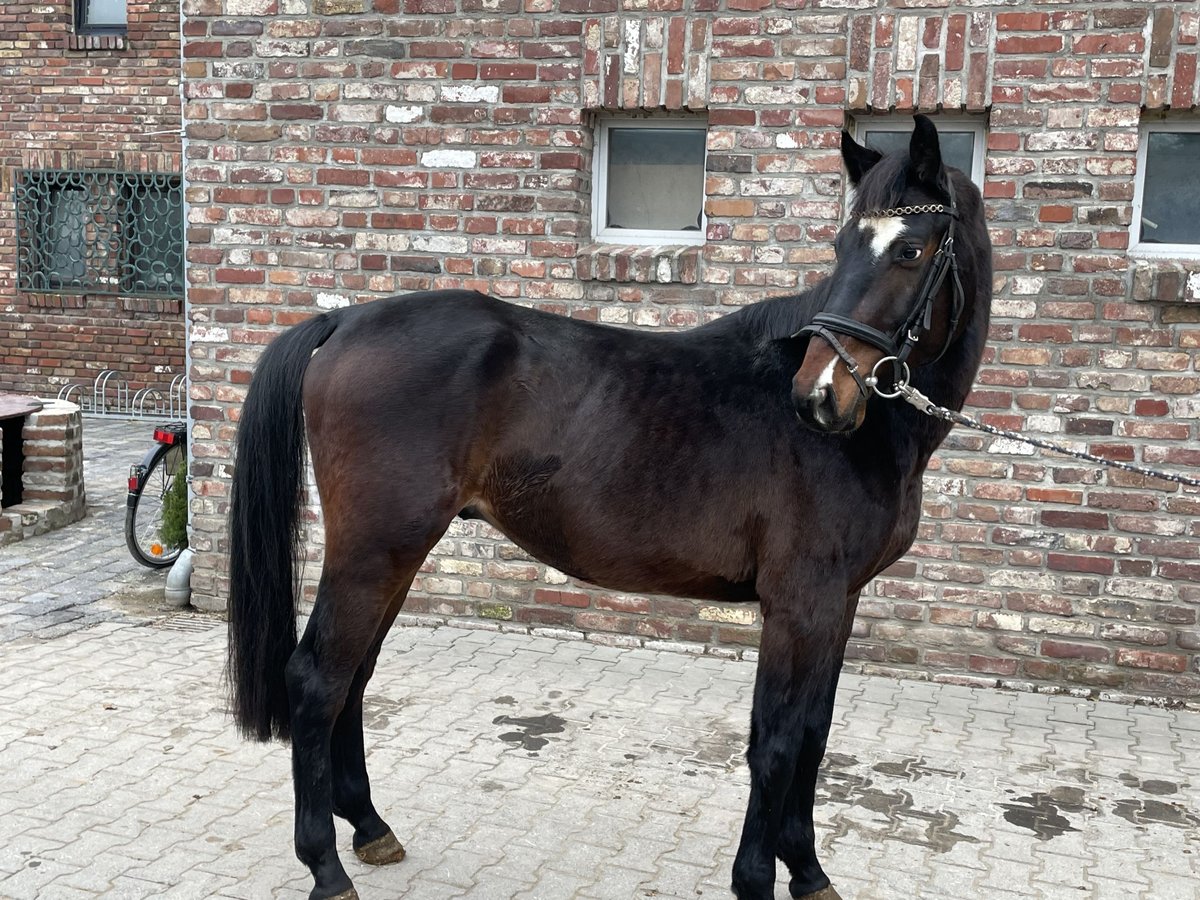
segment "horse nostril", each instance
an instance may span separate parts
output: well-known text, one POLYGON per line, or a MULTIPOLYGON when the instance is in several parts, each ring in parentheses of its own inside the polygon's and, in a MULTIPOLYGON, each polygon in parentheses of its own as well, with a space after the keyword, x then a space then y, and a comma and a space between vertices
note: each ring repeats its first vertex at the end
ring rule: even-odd
POLYGON ((820 386, 814 390, 811 399, 813 409, 820 420, 831 423, 836 417, 836 403, 831 386, 820 386))
POLYGON ((796 414, 802 422, 821 431, 826 431, 834 427, 838 417, 835 392, 830 384, 813 385, 806 393, 794 393, 792 399, 796 414))

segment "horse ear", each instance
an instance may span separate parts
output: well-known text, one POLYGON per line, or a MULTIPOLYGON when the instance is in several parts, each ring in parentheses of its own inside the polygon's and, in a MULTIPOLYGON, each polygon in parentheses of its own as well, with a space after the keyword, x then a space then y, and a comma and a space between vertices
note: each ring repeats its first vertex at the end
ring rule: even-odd
POLYGON ((857 187, 862 178, 882 157, 880 153, 859 144, 855 141, 848 131, 843 130, 841 137, 841 151, 844 163, 853 186, 857 187))
POLYGON ((918 178, 927 184, 940 185, 943 166, 938 135, 933 122, 926 115, 916 114, 914 118, 914 130, 911 137, 909 151, 911 163, 918 178))

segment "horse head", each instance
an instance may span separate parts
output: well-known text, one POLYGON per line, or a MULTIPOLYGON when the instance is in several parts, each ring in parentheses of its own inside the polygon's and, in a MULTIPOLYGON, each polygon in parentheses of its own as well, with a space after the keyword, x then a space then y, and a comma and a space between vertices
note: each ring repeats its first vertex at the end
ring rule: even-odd
POLYGON ((820 432, 849 432, 859 428, 865 417, 874 377, 887 384, 895 377, 941 358, 966 330, 977 291, 977 244, 986 242, 981 196, 965 174, 943 165, 937 132, 929 118, 917 114, 909 148, 886 156, 858 144, 844 131, 840 148, 853 191, 851 214, 835 240, 836 267, 824 286, 826 297, 821 310, 798 334, 810 337, 802 364, 792 381, 792 399, 801 422, 820 432))

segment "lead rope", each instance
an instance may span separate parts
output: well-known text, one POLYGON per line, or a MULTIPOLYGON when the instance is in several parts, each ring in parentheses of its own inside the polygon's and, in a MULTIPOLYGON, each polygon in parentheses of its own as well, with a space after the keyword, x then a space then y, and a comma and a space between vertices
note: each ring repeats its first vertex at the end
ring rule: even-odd
POLYGON ((1074 450, 1059 444, 981 423, 961 413, 938 405, 908 383, 909 373, 908 367, 903 362, 903 377, 894 384, 892 393, 883 391, 879 388, 876 372, 881 364, 892 361, 885 357, 875 367, 866 382, 878 396, 888 399, 899 397, 927 415, 954 424, 961 425, 1004 438, 1014 440, 1057 453, 1146 476, 1200 488, 1200 479, 1163 471, 1135 464, 1112 460, 1082 451, 1074 450))

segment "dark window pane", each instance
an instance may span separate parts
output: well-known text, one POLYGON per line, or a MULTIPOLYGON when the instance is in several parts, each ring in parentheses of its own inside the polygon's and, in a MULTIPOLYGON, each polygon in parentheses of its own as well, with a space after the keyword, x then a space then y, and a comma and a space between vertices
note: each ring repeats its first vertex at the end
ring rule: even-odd
POLYGON ((59 288, 82 283, 86 275, 87 190, 78 186, 56 186, 50 189, 47 214, 42 221, 43 228, 41 253, 42 273, 48 287, 59 288))
POLYGON ((695 231, 700 229, 704 189, 705 129, 627 128, 613 127, 609 132, 606 228, 695 231))
MULTIPOLYGON (((940 150, 945 164, 959 169, 970 177, 973 170, 973 153, 976 134, 974 131, 954 131, 952 127, 938 130, 940 150)), ((900 150, 907 150, 912 134, 907 131, 873 130, 868 128, 865 132, 865 146, 885 154, 900 150)))
POLYGON ((1176 132, 1154 131, 1148 133, 1140 228, 1140 243, 1157 243, 1200 244, 1200 183, 1195 174, 1200 165, 1200 132, 1176 132))
POLYGON ((132 293, 158 293, 177 294, 181 291, 183 275, 182 234, 182 206, 179 184, 148 180, 128 185, 129 215, 125 238, 126 263, 122 289, 132 293))

